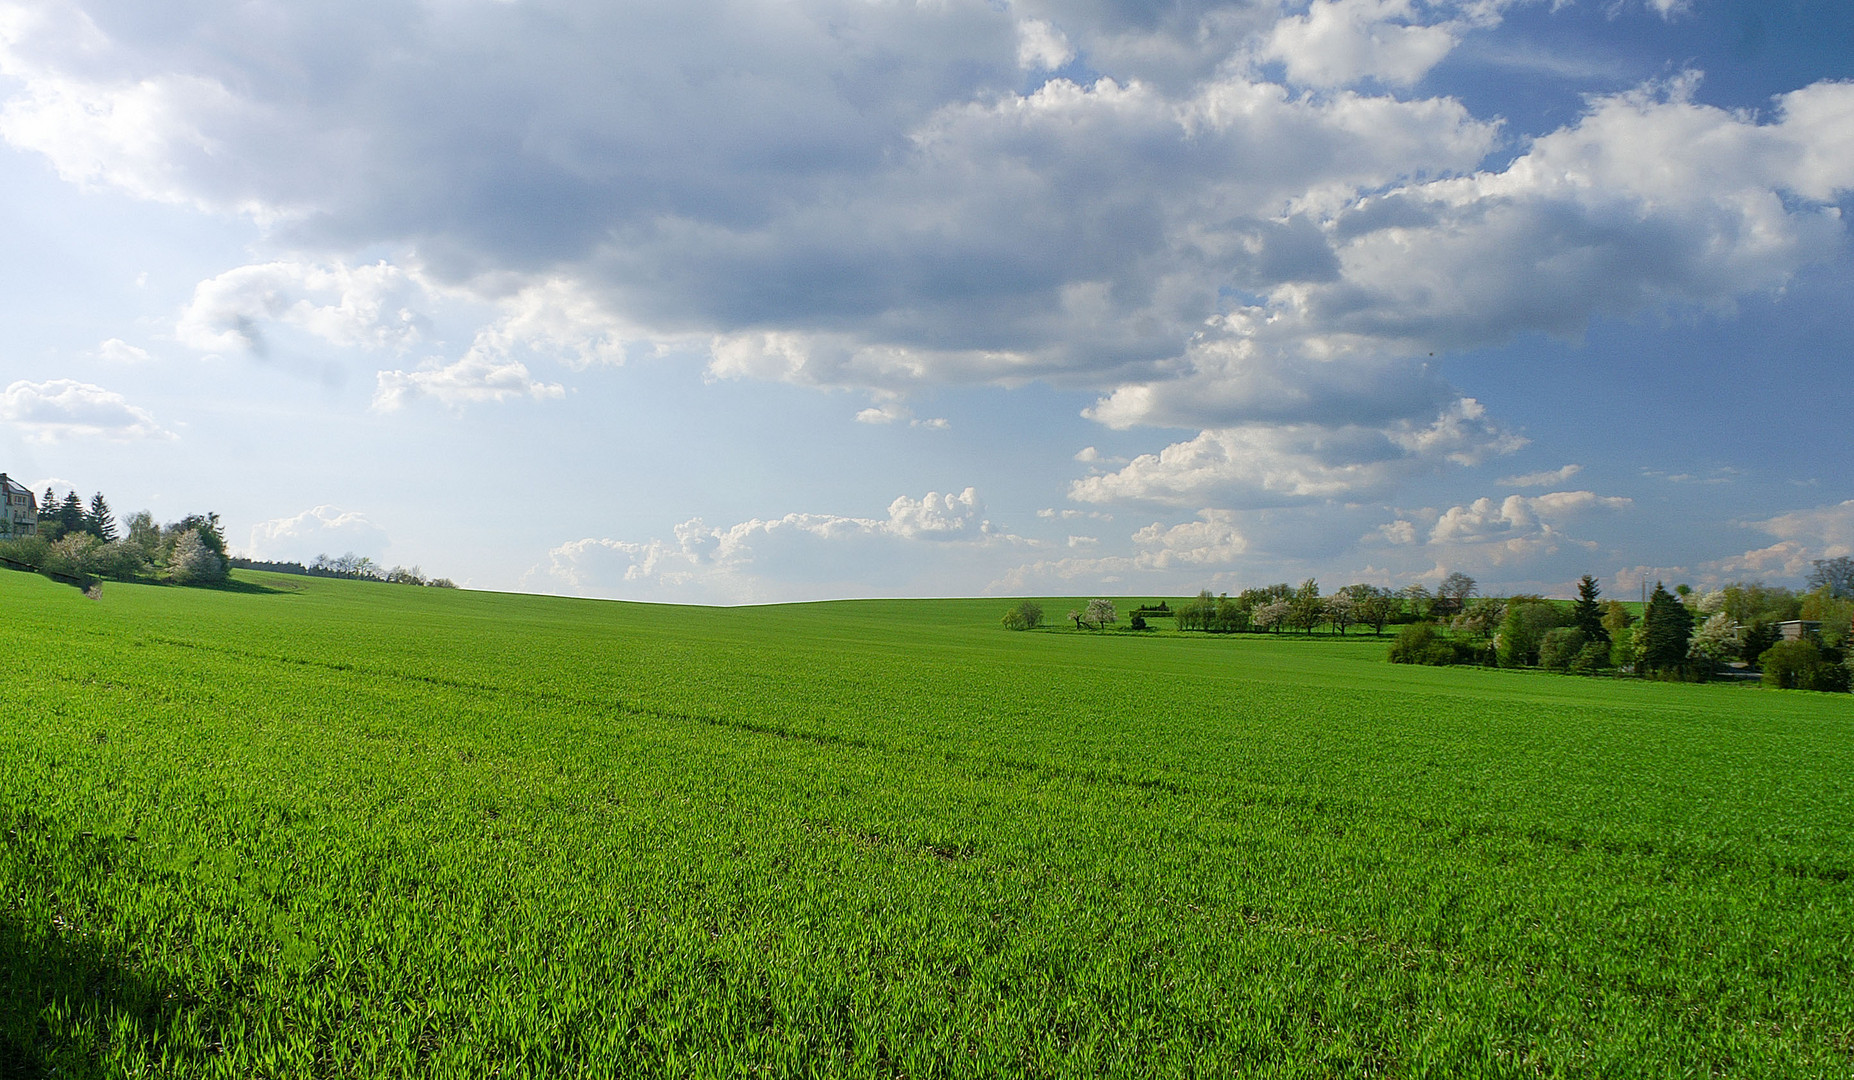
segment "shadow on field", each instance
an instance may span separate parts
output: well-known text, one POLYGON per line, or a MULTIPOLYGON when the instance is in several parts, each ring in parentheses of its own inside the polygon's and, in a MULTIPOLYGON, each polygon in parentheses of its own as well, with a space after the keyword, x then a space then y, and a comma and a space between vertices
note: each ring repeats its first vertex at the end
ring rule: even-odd
POLYGON ((84 938, 48 926, 27 928, 16 911, 0 913, 0 1080, 37 1080, 41 1078, 105 1076, 103 1056, 110 1039, 125 1036, 145 1048, 164 1027, 179 1001, 121 966, 84 938))
POLYGON ((295 590, 232 579, 223 582, 195 584, 186 587, 222 592, 246 594, 284 595, 295 590))

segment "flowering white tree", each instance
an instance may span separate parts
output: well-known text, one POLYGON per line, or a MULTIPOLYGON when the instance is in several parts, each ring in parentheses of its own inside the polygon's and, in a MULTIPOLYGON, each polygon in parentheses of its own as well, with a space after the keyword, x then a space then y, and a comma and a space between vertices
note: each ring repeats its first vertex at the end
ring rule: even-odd
POLYGON ((1102 629, 1105 625, 1119 621, 1116 610, 1111 600, 1096 598, 1089 601, 1080 619, 1084 625, 1091 625, 1096 629, 1102 629))
POLYGON ((169 563, 169 578, 176 584, 193 584, 223 581, 227 575, 226 562, 207 546, 197 530, 188 530, 177 536, 169 563))

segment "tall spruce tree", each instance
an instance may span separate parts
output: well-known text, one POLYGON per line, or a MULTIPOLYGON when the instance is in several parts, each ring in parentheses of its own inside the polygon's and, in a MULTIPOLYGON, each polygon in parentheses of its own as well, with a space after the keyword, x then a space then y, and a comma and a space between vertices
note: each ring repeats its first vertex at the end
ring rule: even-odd
POLYGON ((1638 665, 1642 670, 1660 672, 1678 671, 1687 664, 1693 620, 1691 610, 1658 581, 1644 615, 1644 644, 1638 665))
POLYGON ((85 510, 83 501, 73 488, 58 505, 57 516, 62 536, 85 531, 85 510))
POLYGON ((1587 573, 1578 581, 1578 597, 1574 609, 1575 626, 1583 633, 1586 641, 1608 644, 1610 637, 1603 623, 1603 611, 1598 601, 1601 591, 1595 578, 1587 573))
POLYGON ((117 526, 111 509, 102 493, 98 492, 93 495, 85 516, 85 529, 100 540, 111 543, 118 538, 117 526))

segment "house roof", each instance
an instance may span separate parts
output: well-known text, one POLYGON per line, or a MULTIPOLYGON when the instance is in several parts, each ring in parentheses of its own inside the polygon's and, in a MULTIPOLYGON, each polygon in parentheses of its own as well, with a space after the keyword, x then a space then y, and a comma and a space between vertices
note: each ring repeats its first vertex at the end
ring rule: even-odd
POLYGON ((0 492, 9 495, 31 495, 30 490, 14 481, 4 473, 0 473, 0 492))

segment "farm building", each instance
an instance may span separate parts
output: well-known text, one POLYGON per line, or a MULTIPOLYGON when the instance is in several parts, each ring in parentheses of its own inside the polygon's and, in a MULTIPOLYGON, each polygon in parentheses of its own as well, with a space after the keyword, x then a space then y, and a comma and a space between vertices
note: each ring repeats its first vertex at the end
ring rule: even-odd
POLYGON ((0 473, 0 494, 4 494, 0 506, 0 536, 25 536, 36 535, 38 531, 38 510, 35 497, 30 490, 12 480, 4 473, 0 473))

